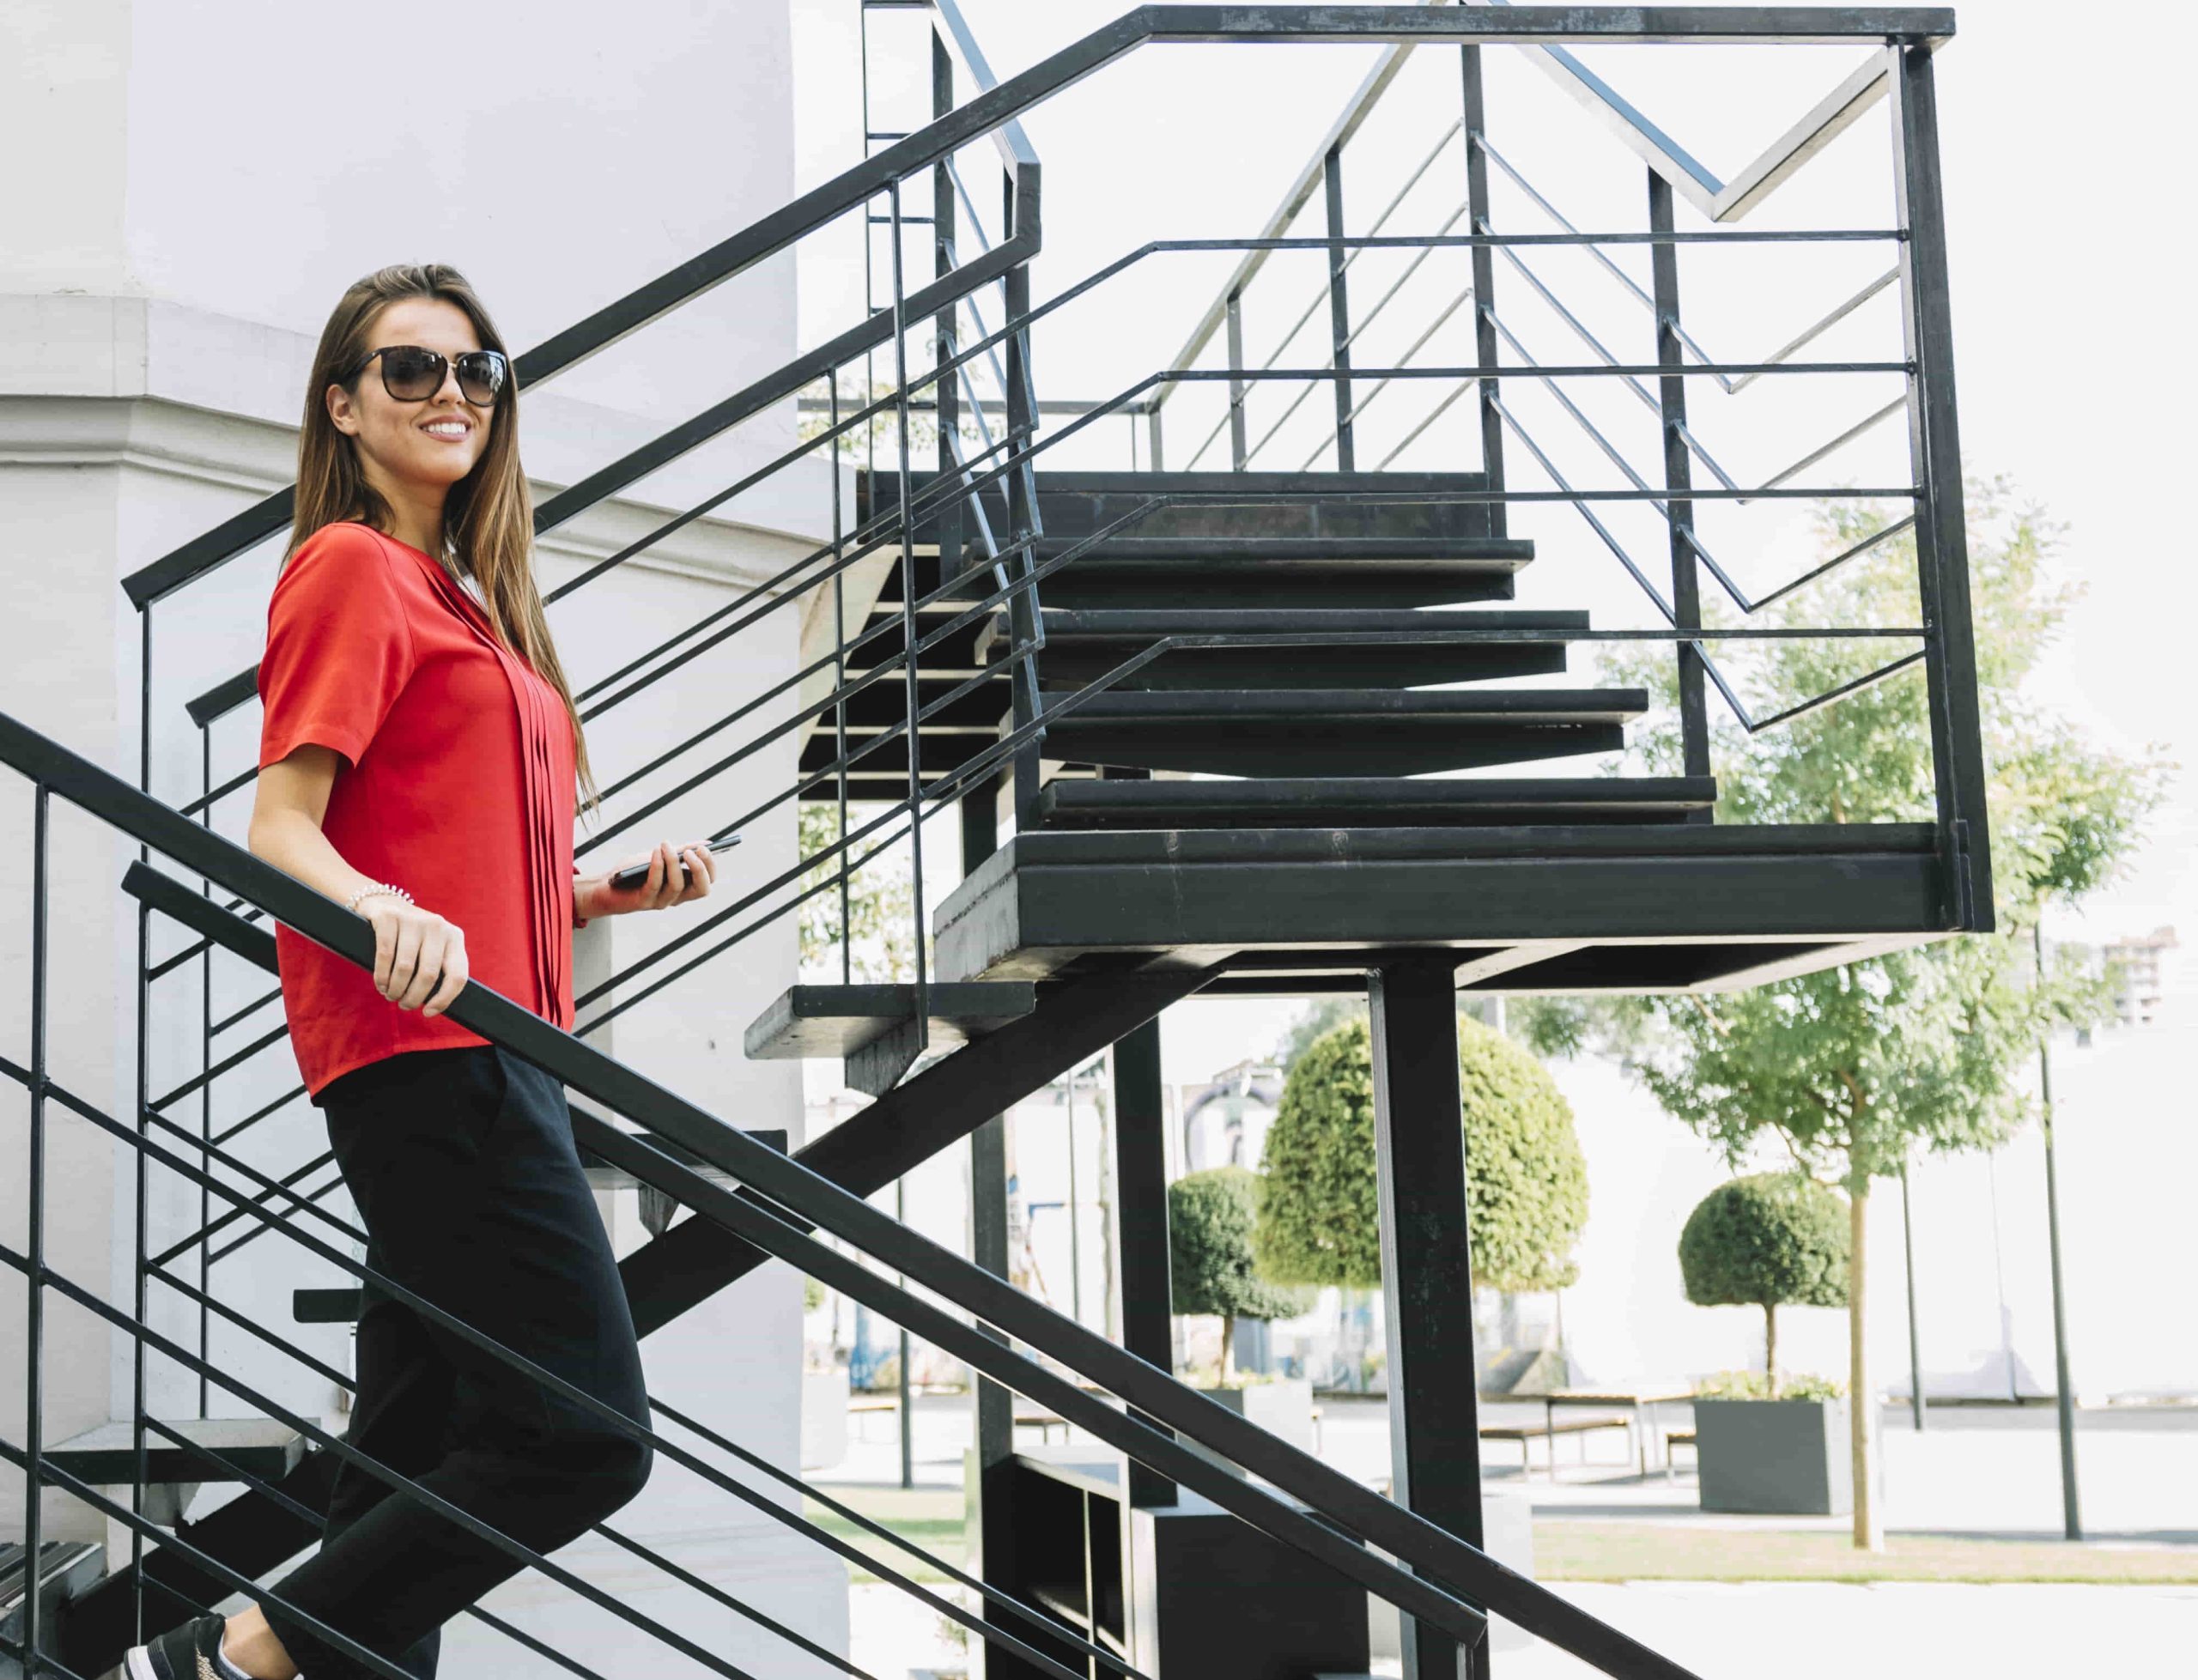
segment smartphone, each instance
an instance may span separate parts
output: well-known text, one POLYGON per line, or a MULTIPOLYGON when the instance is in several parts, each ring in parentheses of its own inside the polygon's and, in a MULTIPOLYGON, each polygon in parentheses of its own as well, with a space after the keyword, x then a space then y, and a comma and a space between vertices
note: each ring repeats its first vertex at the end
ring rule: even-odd
MULTIPOLYGON (((649 866, 647 863, 629 866, 613 874, 610 878, 610 886, 625 890, 641 885, 647 880, 649 866)), ((742 836, 737 833, 708 845, 707 850, 713 854, 722 852, 741 843, 742 836)), ((680 866, 683 876, 684 866, 680 866)))

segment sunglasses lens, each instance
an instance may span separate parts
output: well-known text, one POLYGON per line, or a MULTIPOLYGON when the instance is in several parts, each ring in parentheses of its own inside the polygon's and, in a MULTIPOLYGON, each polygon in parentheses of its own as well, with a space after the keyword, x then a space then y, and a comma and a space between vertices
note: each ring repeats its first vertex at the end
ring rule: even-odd
POLYGON ((444 363, 440 354, 416 347, 405 346, 386 350, 380 360, 388 392, 401 400, 419 400, 432 396, 441 382, 444 363))
POLYGON ((477 351, 459 355, 456 365, 460 389, 469 401, 483 407, 492 404, 500 392, 506 377, 506 364, 501 355, 493 351, 477 351))

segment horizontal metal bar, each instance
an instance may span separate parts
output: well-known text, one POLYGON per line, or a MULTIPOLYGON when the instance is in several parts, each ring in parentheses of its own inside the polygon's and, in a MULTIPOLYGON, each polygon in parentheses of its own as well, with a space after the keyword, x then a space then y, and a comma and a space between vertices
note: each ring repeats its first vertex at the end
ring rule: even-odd
MULTIPOLYGON (((1913 366, 1906 361, 1875 361, 1797 364, 1737 363, 1690 365, 1675 370, 1660 369, 1655 363, 1539 364, 1472 364, 1416 368, 1411 367, 1352 368, 1352 376, 1479 380, 1522 378, 1628 379, 1672 373, 1685 376, 1729 374, 1737 371, 1763 376, 1776 374, 1817 375, 1910 374, 1913 366)), ((1294 368, 1180 369, 1168 377, 1183 382, 1267 379, 1321 381, 1333 379, 1333 367, 1312 367, 1294 368)))
POLYGON ((1721 246, 1837 243, 1904 243, 1909 236, 1899 228, 1844 228, 1837 229, 1719 229, 1681 230, 1666 234, 1625 231, 1559 234, 1518 234, 1308 235, 1283 237, 1169 239, 1151 241, 1141 252, 1178 252, 1399 249, 1683 245, 1721 246))

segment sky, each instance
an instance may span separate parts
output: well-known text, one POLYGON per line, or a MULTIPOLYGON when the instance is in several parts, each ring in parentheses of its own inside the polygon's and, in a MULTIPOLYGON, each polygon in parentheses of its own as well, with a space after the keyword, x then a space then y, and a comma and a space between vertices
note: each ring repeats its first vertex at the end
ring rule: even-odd
MULTIPOLYGON (((1960 422, 1966 470, 2001 475, 2066 529, 2055 565, 2086 591, 2036 676, 2037 695, 2122 753, 2157 749, 2184 767, 2128 876, 2048 931, 2092 941, 2176 925, 2187 946, 2198 937, 2198 714, 2186 676, 2198 591, 2183 488, 2195 442, 2185 307, 2192 236, 2170 172, 2189 152, 2182 74, 2198 43, 2189 9, 2147 3, 2142 29, 2090 27, 2044 0, 1968 0, 1937 63, 1960 422)), ((1025 119, 1045 168, 1046 239, 1032 289, 1041 301, 1149 240, 1253 235, 1373 60, 1375 48, 1148 48, 1076 84, 1025 119)), ((2115 1281, 2134 1231, 2171 1228, 2168 1206, 2133 1221, 2112 1186, 2117 1158, 2179 1159, 2162 1043, 2125 1056, 2104 1047, 2068 1070, 2070 1176, 2071 1266, 2093 1358, 2079 1382, 2158 1386, 2189 1365, 2189 1347, 2165 1344, 2115 1281)), ((1992 1161, 1947 1162, 1918 1180, 1940 1358, 1971 1365, 2007 1332, 2033 1369, 2049 1361, 2035 1136, 1992 1161)), ((1594 69, 1727 179, 1861 60, 1860 51, 1633 48, 1593 54, 1594 69)), ((1152 259, 1039 330, 1033 359, 1044 397, 1108 397, 1176 351, 1234 257, 1199 252, 1152 259)), ((1885 264, 1883 249, 1819 246, 1680 255, 1688 322, 1715 354, 1746 361, 1782 344, 1885 264)), ((1582 227, 1644 226, 1642 166, 1587 121, 1517 52, 1493 50, 1488 63, 1491 140, 1582 227)), ((1637 1207, 1608 1203, 1590 1234, 1599 1273, 1670 1266, 1667 1226, 1723 1169, 1613 1070, 1560 1068, 1595 1159, 1638 1153, 1672 1181, 1637 1207)), ((1872 412, 1883 388, 1859 381, 1819 403, 1795 380, 1722 400, 1694 382, 1691 420, 1740 482, 1757 482, 1825 440, 1828 418, 1872 412)), ((860 110, 843 92, 853 60, 853 8, 845 0, 794 0, 799 185, 817 184, 859 157, 860 110)), ((1454 58, 1424 49, 1345 159, 1351 232, 1360 232, 1455 114, 1454 58)), ((1887 108, 1879 105, 1743 226, 1891 227, 1887 108)), ((1541 555, 1521 603, 1589 606, 1599 625, 1645 624, 1644 603, 1569 509, 1523 515, 1541 555)), ((1242 998, 1187 1004, 1163 1023, 1165 1077, 1183 1085, 1272 1049, 1297 1004, 1242 998)), ((1117 0, 961 0, 997 75, 1010 76, 1122 13, 1117 0)), ((1763 504, 1705 513, 1703 529, 1733 570, 1758 592, 1814 557, 1798 509, 1763 504)), ((804 249, 803 342, 845 328, 862 306, 859 246, 823 236, 804 249)), ((1636 359, 1648 359, 1636 308, 1564 253, 1537 258, 1590 329, 1636 359)), ((1276 258, 1246 306, 1253 361, 1320 288, 1316 253, 1276 258)), ((1904 482, 1904 437, 1897 423, 1870 434, 1801 482, 1904 482)), ((1639 1303, 1673 1294, 1652 1282, 1608 1301, 1608 1368, 1624 1369, 1643 1343, 1677 1333, 1683 1307, 1642 1330, 1639 1303)), ((873 14, 881 129, 914 126, 908 47, 884 51, 892 14, 873 14)), ((1898 355, 1891 292, 1820 343, 1825 358, 1898 355)), ((1655 435, 1606 380, 1581 403, 1646 472, 1655 466, 1655 435)), ((1543 361, 1588 359, 1500 272, 1499 306, 1543 361)), ((1467 466, 1461 404, 1399 464, 1467 466)), ((1436 318, 1446 256, 1403 285, 1395 312, 1412 332, 1436 318)), ((1390 230, 1431 232, 1460 175, 1448 159, 1390 230)), ((973 150, 963 176, 994 229, 998 166, 973 150)), ((1533 430, 1562 428, 1540 393, 1508 381, 1505 394, 1533 430)), ((2170 968, 2184 1034, 2198 1004, 2198 961, 2170 968)), ((1419 361, 1470 361, 1462 312, 1419 361)), ((1355 312, 1399 273, 1369 258, 1352 282, 1355 312)), ((1120 424, 1096 434, 1078 464, 1124 464, 1120 424)), ((1559 462, 1577 483, 1614 482, 1582 444, 1559 462)), ((1533 214, 1498 181, 1497 226, 1533 230, 1533 214)), ((1297 466, 1287 429, 1264 464, 1297 466)), ((1629 546, 1657 534, 1610 516, 1629 546)), ((1283 367, 1314 362, 1302 338, 1283 367)))

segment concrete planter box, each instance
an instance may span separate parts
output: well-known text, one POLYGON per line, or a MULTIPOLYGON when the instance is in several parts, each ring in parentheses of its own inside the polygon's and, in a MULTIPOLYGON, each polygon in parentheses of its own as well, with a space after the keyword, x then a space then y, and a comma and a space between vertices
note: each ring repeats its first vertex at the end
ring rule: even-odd
POLYGON ((1703 1399, 1694 1401, 1701 1508, 1724 1513, 1836 1515, 1851 1511, 1852 1475, 1848 1404, 1844 1399, 1817 1400, 1703 1399))
MULTIPOLYGON (((1293 1378, 1250 1385, 1241 1388, 1202 1389, 1199 1392, 1294 1446, 1308 1453, 1315 1451, 1310 1380, 1293 1378)), ((1239 1466, 1187 1440, 1184 1443, 1234 1473, 1242 1474, 1239 1466)))
POLYGON ((828 1370, 805 1369, 802 1378, 800 1458, 803 1469, 828 1468, 843 1462, 848 1452, 849 1377, 847 1367, 838 1365, 828 1370))

